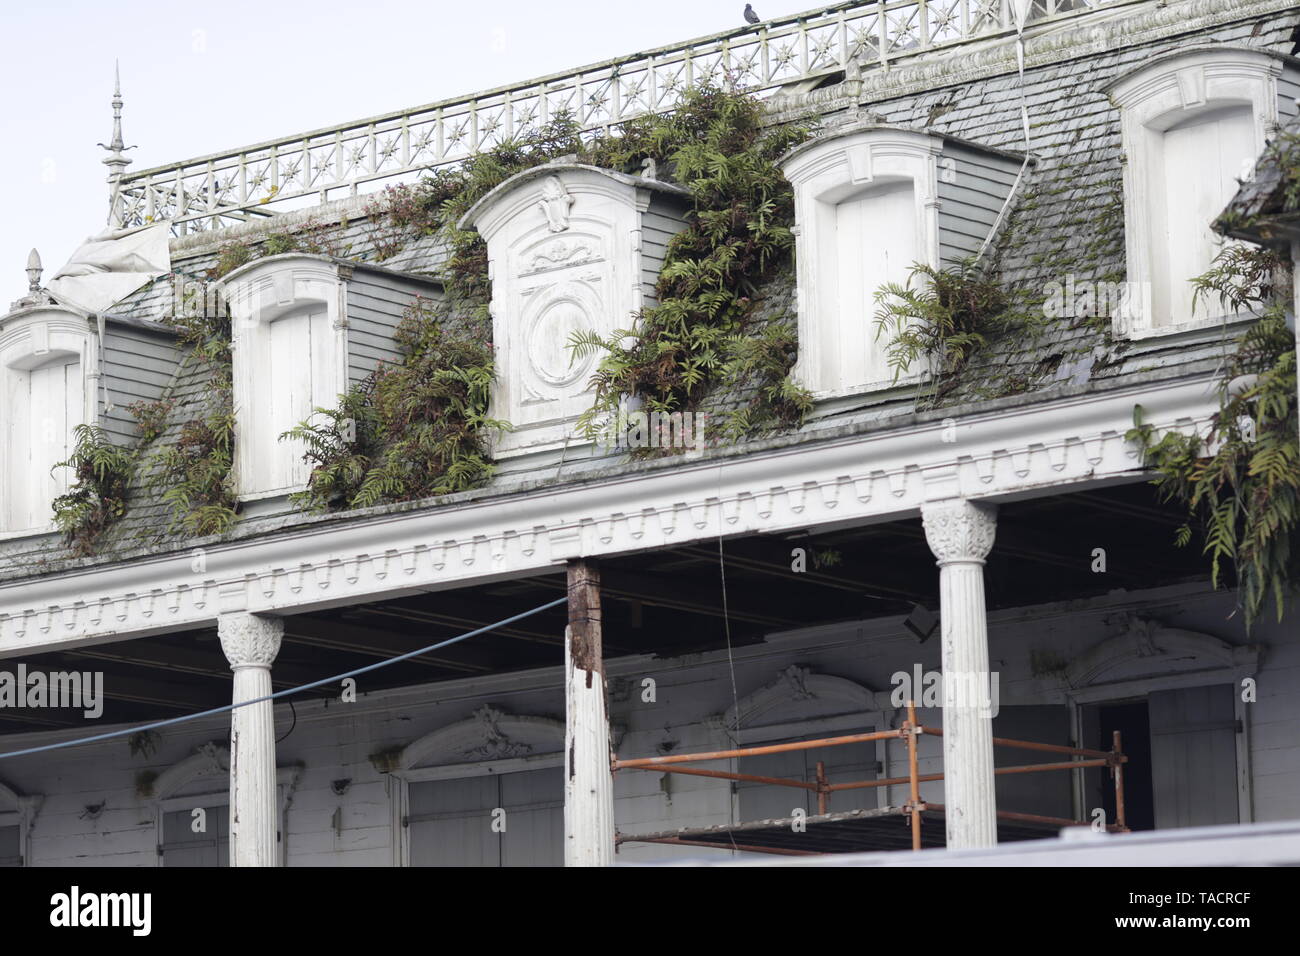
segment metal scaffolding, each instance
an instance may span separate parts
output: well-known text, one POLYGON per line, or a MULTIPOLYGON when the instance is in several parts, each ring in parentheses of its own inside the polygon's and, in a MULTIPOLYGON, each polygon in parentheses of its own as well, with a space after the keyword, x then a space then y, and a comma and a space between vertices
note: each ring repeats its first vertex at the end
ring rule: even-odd
MULTIPOLYGON (((754 839, 771 841, 774 834, 794 833, 795 817, 641 834, 617 834, 617 843, 653 843, 721 848, 788 855, 805 855, 866 848, 853 842, 867 831, 881 833, 879 825, 894 817, 904 817, 910 826, 911 850, 921 850, 924 814, 943 814, 945 805, 921 801, 920 783, 943 780, 943 773, 919 774, 917 738, 922 735, 943 736, 943 729, 918 723, 914 702, 907 702, 907 720, 898 729, 718 751, 612 761, 612 771, 641 770, 709 777, 805 790, 817 794, 818 813, 799 821, 809 828, 822 825, 831 835, 824 843, 837 849, 812 850, 780 845, 764 845, 754 839), (823 760, 817 762, 814 782, 687 766, 696 763, 897 739, 907 742, 908 776, 834 783, 828 781, 823 760), (909 800, 902 806, 832 813, 829 805, 835 792, 902 785, 909 785, 909 800)), ((1106 767, 1113 780, 1116 804, 1115 823, 1105 825, 1108 832, 1126 832, 1123 775, 1124 756, 1120 732, 1114 731, 1111 751, 994 737, 993 746, 1069 756, 1069 760, 995 768, 995 776, 1106 767)), ((999 828, 1012 827, 1018 839, 1045 836, 1057 828, 1091 825, 1089 821, 999 810, 999 828)))

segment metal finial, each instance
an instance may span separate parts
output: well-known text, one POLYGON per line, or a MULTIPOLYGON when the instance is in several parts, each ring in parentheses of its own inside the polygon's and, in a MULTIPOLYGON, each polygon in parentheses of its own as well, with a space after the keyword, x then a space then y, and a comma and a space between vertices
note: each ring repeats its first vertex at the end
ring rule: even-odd
POLYGON ((123 103, 120 90, 120 70, 115 60, 115 85, 112 103, 114 115, 113 126, 113 134, 109 145, 98 143, 100 147, 105 149, 110 153, 102 161, 109 169, 108 183, 110 187, 110 208, 108 220, 111 226, 120 227, 124 225, 122 203, 119 192, 126 168, 132 161, 123 154, 125 150, 133 148, 124 146, 121 127, 121 114, 123 103))
POLYGON ((120 63, 115 60, 115 83, 113 99, 111 103, 114 111, 114 119, 113 136, 111 144, 112 150, 121 151, 124 147, 121 130, 121 111, 123 104, 120 87, 120 63))
POLYGON ((38 252, 34 247, 30 252, 27 261, 26 271, 29 282, 29 293, 39 293, 40 289, 40 280, 43 269, 40 257, 38 252))
POLYGON ((102 161, 110 168, 110 183, 120 177, 125 168, 133 161, 123 155, 124 151, 135 147, 125 147, 122 134, 121 119, 123 103, 120 88, 120 68, 115 60, 115 81, 114 94, 111 103, 114 115, 112 137, 109 144, 96 144, 110 152, 102 161))

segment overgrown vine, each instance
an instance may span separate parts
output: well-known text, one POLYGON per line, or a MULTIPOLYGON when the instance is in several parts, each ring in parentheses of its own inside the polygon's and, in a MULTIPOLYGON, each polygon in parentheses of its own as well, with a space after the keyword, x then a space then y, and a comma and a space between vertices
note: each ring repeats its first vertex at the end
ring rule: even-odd
POLYGON ((66 543, 77 556, 86 556, 93 553, 98 538, 110 525, 125 513, 128 486, 134 472, 135 458, 132 450, 114 443, 100 426, 81 424, 74 429, 74 447, 68 459, 53 466, 71 468, 73 480, 69 491, 55 499, 53 506, 56 525, 64 535, 66 543))
POLYGON ((257 259, 294 252, 347 258, 351 252, 351 244, 342 241, 340 234, 342 223, 336 226, 324 224, 310 217, 292 232, 274 232, 259 238, 227 242, 218 249, 216 262, 207 272, 206 278, 210 281, 219 280, 240 267, 257 259))
POLYGON ((795 358, 795 327, 787 318, 759 324, 757 307, 764 282, 789 261, 793 245, 793 191, 775 163, 783 153, 809 136, 808 128, 794 126, 764 127, 761 102, 749 95, 713 85, 691 89, 673 114, 641 116, 622 125, 617 135, 597 139, 587 150, 588 162, 626 172, 638 172, 647 160, 690 191, 692 206, 686 217, 686 228, 669 242, 656 289, 657 304, 643 311, 636 325, 604 337, 594 333, 575 334, 570 344, 576 356, 601 356, 592 378, 596 400, 578 426, 591 437, 631 399, 648 412, 695 411, 715 385, 749 386, 754 398, 725 417, 721 437, 732 441, 757 429, 798 425, 811 408, 811 396, 788 377, 795 358))
POLYGON ((368 209, 377 257, 388 258, 410 237, 438 234, 448 250, 443 304, 418 303, 402 324, 400 364, 382 367, 343 397, 336 409, 321 409, 284 436, 303 441, 313 472, 297 503, 307 508, 355 507, 449 493, 481 485, 492 473, 481 438, 507 424, 487 419, 492 371, 487 248, 480 234, 455 227, 473 204, 512 175, 561 157, 626 172, 640 172, 646 159, 690 190, 693 203, 686 230, 671 241, 658 289, 659 304, 640 315, 637 327, 604 340, 590 337, 571 343, 576 353, 595 351, 603 354, 593 380, 597 400, 579 426, 594 435, 598 416, 635 397, 650 411, 691 410, 715 384, 725 383, 752 396, 725 416, 724 435, 735 438, 759 428, 797 425, 812 405, 809 395, 788 378, 796 353, 794 323, 755 319, 758 289, 791 258, 793 203, 790 187, 774 165, 777 157, 808 134, 800 128, 763 129, 759 101, 745 94, 710 87, 692 90, 672 116, 646 116, 585 140, 575 120, 562 113, 545 126, 475 155, 455 169, 440 170, 416 186, 391 188, 368 209))
POLYGON ((905 283, 885 283, 876 293, 876 340, 885 339, 885 355, 895 380, 923 369, 932 375, 930 401, 938 401, 957 384, 957 376, 975 354, 987 346, 991 337, 1013 332, 1023 335, 1036 333, 1043 323, 1041 305, 1017 289, 1009 290, 989 275, 973 257, 942 268, 914 263, 905 283))
POLYGON ((1271 597, 1280 621, 1297 568, 1294 538, 1300 507, 1300 436, 1297 431, 1296 340, 1286 323, 1286 282, 1280 257, 1271 250, 1232 244, 1218 255, 1211 270, 1194 280, 1197 299, 1214 296, 1231 312, 1253 311, 1257 317, 1227 353, 1225 373, 1219 387, 1220 405, 1205 434, 1187 434, 1174 430, 1158 435, 1153 425, 1143 421, 1141 405, 1135 408, 1133 428, 1125 436, 1141 448, 1145 464, 1159 472, 1154 481, 1163 500, 1176 502, 1186 508, 1189 520, 1177 530, 1176 543, 1184 547, 1199 537, 1210 560, 1212 583, 1217 587, 1231 569, 1248 629, 1271 597))
POLYGON ((230 528, 238 516, 232 473, 235 420, 232 391, 231 320, 224 308, 211 309, 202 303, 182 303, 163 321, 177 331, 180 346, 187 349, 184 364, 201 366, 208 373, 211 396, 206 413, 182 423, 176 441, 158 448, 146 461, 147 487, 160 493, 160 499, 172 512, 168 532, 195 535, 221 534, 230 528))
POLYGON ((447 321, 447 312, 428 300, 418 299, 408 310, 394 336, 404 359, 399 364, 383 365, 344 396, 338 409, 318 410, 318 414, 285 434, 306 443, 305 459, 313 465, 307 490, 293 497, 298 504, 321 511, 333 505, 354 508, 448 494, 478 486, 493 472, 481 440, 488 429, 504 426, 487 418, 493 376, 492 355, 481 320, 459 325, 447 321))
POLYGON ((509 427, 487 417, 493 377, 487 248, 478 232, 457 230, 456 222, 477 200, 514 174, 583 148, 577 124, 564 113, 546 125, 470 158, 454 169, 438 171, 416 186, 390 187, 381 200, 368 205, 371 241, 379 258, 389 258, 406 240, 422 235, 439 235, 449 250, 442 303, 419 298, 407 311, 395 335, 402 361, 381 366, 342 396, 336 409, 317 408, 313 416, 281 436, 304 442, 304 458, 312 467, 307 489, 293 497, 299 506, 318 511, 333 507, 354 508, 448 494, 485 484, 493 471, 483 442, 491 430, 509 427))

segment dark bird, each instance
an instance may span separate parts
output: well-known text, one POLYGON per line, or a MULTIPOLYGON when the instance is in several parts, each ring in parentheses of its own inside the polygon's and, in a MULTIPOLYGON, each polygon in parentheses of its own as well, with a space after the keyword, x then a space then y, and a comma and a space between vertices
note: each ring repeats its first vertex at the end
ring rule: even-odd
POLYGON ((751 24, 755 24, 760 22, 760 18, 753 9, 751 4, 746 4, 744 11, 744 17, 746 21, 751 24))

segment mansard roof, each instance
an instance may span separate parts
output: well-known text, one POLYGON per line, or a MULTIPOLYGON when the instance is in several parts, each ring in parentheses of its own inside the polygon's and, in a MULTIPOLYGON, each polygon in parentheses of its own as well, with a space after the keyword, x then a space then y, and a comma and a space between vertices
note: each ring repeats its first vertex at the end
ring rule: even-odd
MULTIPOLYGON (((785 95, 780 100, 781 118, 804 116, 848 130, 851 123, 922 132, 1021 157, 1026 152, 1021 105, 1029 111, 1031 164, 988 259, 992 273, 1007 289, 1038 290, 1069 275, 1076 283, 1123 282, 1126 273, 1119 115, 1107 92, 1116 79, 1192 45, 1225 43, 1285 56, 1300 14, 1261 0, 1239 5, 1196 0, 1197 17, 1170 8, 1125 7, 1074 33, 1058 26, 1037 45, 1027 42, 1023 79, 1016 68, 1013 39, 982 40, 967 55, 962 48, 917 55, 906 64, 845 79, 838 87, 785 95)), ((915 389, 861 395, 856 401, 818 413, 799 432, 752 436, 733 446, 709 449, 704 456, 718 459, 911 427, 920 423, 1074 400, 1082 395, 1213 374, 1226 346, 1219 331, 1130 341, 1113 339, 1109 318, 1063 319, 1033 342, 1016 335, 993 340, 972 359, 937 407, 915 389)), ((215 266, 223 241, 252 239, 311 221, 333 227, 350 263, 359 268, 389 268, 424 279, 442 273, 447 253, 440 236, 418 236, 381 263, 359 198, 235 227, 220 234, 195 233, 172 241, 172 268, 177 273, 200 277, 215 266)), ((304 526, 323 528, 372 516, 514 495, 545 487, 683 466, 677 458, 631 462, 611 456, 501 473, 485 487, 439 499, 322 515, 293 514, 242 519, 226 537, 234 539, 283 534, 304 526)), ((98 556, 77 560, 50 539, 0 542, 0 579, 20 578, 89 563, 106 563, 215 543, 167 536, 167 512, 157 494, 136 483, 126 517, 104 533, 98 556)), ((158 440, 172 441, 182 423, 203 413, 213 399, 206 373, 192 365, 178 371, 171 385, 171 432, 158 440)), ((793 270, 784 271, 757 292, 756 325, 794 313, 793 270)), ((163 277, 114 306, 113 314, 155 322, 165 309, 168 277, 163 277)), ((1275 170, 1263 167, 1232 203, 1250 213, 1276 209, 1279 180, 1275 170)), ((706 410, 723 411, 746 401, 747 395, 719 391, 706 410)), ((598 169, 600 174, 648 188, 674 190, 675 185, 598 169)), ((548 166, 523 172, 497 189, 548 173, 548 166)))

